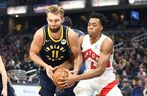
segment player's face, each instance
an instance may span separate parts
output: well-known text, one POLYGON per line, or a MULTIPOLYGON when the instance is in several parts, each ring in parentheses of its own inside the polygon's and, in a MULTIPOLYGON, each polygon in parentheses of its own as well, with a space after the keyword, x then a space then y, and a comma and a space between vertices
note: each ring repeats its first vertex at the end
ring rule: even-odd
POLYGON ((60 30, 60 27, 63 21, 63 16, 62 18, 61 14, 57 13, 59 14, 49 13, 47 15, 47 20, 49 27, 51 31, 52 32, 56 33, 57 32, 60 30))
POLYGON ((93 38, 93 39, 98 37, 101 33, 102 29, 102 25, 101 24, 100 19, 96 18, 91 18, 88 23, 88 28, 87 26, 89 36, 91 37, 89 38, 93 38))

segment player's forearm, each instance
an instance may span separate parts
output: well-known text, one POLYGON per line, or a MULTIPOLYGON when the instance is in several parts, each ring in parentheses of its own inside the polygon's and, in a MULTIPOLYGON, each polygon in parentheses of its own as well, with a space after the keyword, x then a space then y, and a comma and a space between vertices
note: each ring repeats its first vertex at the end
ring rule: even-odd
POLYGON ((32 61, 36 64, 45 68, 47 67, 45 66, 48 66, 39 56, 32 52, 30 52, 30 57, 32 61))
POLYGON ((78 74, 79 71, 82 65, 82 54, 80 53, 76 59, 75 57, 74 68, 74 74, 78 74))
POLYGON ((2 75, 2 79, 3 89, 6 90, 7 90, 7 82, 8 80, 6 70, 3 70, 1 74, 2 75))
POLYGON ((70 69, 73 67, 72 64, 72 62, 71 62, 67 60, 68 61, 66 61, 62 64, 58 66, 63 67, 70 69))
POLYGON ((104 70, 100 69, 93 69, 89 70, 89 71, 84 73, 80 75, 78 75, 77 80, 78 81, 87 79, 91 79, 92 78, 101 76, 104 72, 104 70))

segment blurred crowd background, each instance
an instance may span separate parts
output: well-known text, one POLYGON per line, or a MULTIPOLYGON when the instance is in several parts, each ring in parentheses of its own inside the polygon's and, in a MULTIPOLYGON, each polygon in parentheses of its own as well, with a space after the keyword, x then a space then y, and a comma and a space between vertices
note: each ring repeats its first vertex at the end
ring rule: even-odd
POLYGON ((8 75, 12 83, 23 84, 38 84, 38 72, 39 68, 30 60, 29 53, 30 44, 32 40, 34 34, 37 29, 46 24, 46 17, 44 11, 46 7, 52 4, 58 4, 62 6, 65 10, 65 16, 69 16, 73 22, 73 27, 82 31, 87 35, 87 27, 88 17, 92 11, 103 13, 108 19, 108 23, 103 32, 112 38, 114 42, 115 53, 114 58, 115 59, 114 66, 114 71, 119 82, 118 86, 122 89, 123 96, 147 96, 147 12, 146 14, 147 6, 147 0, 0 0, 0 13, 1 11, 0 18, 0 53, 3 57, 8 75))

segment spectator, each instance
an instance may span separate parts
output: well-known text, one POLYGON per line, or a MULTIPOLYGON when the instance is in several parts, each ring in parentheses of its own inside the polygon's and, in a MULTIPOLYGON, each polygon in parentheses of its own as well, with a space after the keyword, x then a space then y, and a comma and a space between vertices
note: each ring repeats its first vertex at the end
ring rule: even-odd
POLYGON ((131 86, 129 83, 130 83, 128 79, 124 79, 122 83, 123 83, 122 86, 121 91, 123 95, 124 96, 130 96, 131 94, 132 87, 131 86))
POLYGON ((134 88, 133 88, 131 92, 131 96, 143 96, 143 90, 144 88, 143 87, 141 78, 136 78, 136 84, 134 88))
POLYGON ((144 79, 146 76, 146 74, 143 68, 140 68, 137 76, 143 80, 144 80, 144 79))

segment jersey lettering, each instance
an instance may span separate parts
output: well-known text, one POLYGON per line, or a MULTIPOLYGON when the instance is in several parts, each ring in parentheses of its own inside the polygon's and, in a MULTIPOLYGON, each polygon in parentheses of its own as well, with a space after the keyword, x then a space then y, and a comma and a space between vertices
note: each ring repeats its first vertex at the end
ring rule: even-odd
POLYGON ((63 59, 61 58, 64 58, 64 56, 60 54, 66 51, 66 49, 65 48, 58 45, 58 47, 55 46, 57 45, 50 45, 50 47, 46 47, 45 50, 46 52, 51 51, 51 55, 50 56, 48 55, 45 56, 49 59, 48 60, 54 61, 58 61, 59 59, 59 61, 63 59))
MULTIPOLYGON (((99 57, 100 56, 95 53, 90 49, 88 49, 88 50, 84 52, 84 59, 87 60, 89 58, 93 59, 94 61, 98 63, 99 57)), ((92 60, 91 63, 90 67, 91 66, 90 68, 92 69, 96 69, 96 66, 92 60)), ((106 66, 108 69, 111 65, 110 62, 109 60, 106 66)))

